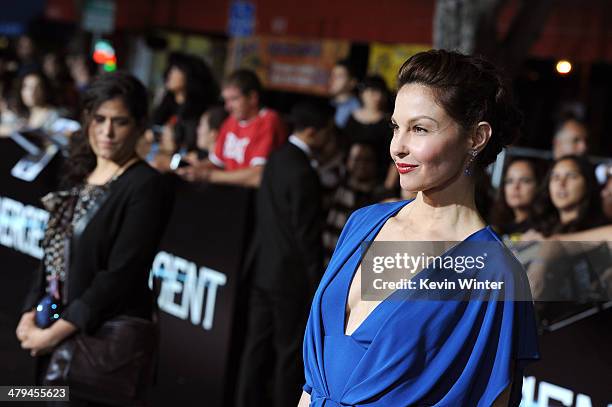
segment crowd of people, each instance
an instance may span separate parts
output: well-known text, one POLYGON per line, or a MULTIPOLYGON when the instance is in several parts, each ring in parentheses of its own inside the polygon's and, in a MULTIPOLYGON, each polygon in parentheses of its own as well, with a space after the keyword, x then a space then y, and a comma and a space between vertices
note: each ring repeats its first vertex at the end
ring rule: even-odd
MULTIPOLYGON (((73 195, 85 205, 93 194, 121 184, 119 176, 125 172, 124 180, 141 175, 145 193, 155 177, 143 167, 145 161, 160 172, 173 173, 189 182, 234 185, 256 189, 255 228, 252 249, 255 254, 249 281, 246 340, 237 387, 237 405, 265 405, 263 389, 269 376, 261 375, 271 351, 275 358, 273 395, 278 405, 295 405, 303 380, 302 341, 312 297, 350 216, 358 209, 375 203, 414 199, 416 191, 400 187, 400 173, 389 153, 396 123, 391 120, 393 94, 381 77, 374 75, 360 79, 349 60, 339 61, 331 72, 329 87, 330 100, 326 103, 299 102, 285 114, 264 105, 264 87, 254 72, 243 68, 230 73, 218 84, 203 58, 180 53, 171 53, 164 75, 164 86, 154 99, 149 120, 136 99, 143 96, 135 78, 119 76, 116 83, 107 76, 96 76, 95 68, 84 54, 38 53, 30 37, 19 38, 16 55, 0 54, 0 137, 23 131, 57 132, 57 119, 86 117, 83 134, 68 134, 73 146, 87 138, 93 151, 77 179, 102 188, 73 190, 73 195), (95 131, 126 133, 125 156, 105 155, 106 141, 91 141, 95 131), (105 103, 119 98, 122 102, 116 106, 105 103)), ((587 125, 578 117, 563 117, 552 139, 553 162, 517 156, 507 160, 498 191, 491 186, 489 177, 484 171, 477 187, 480 215, 510 242, 528 241, 609 240, 612 235, 612 165, 604 163, 596 167, 587 159, 589 141, 587 125)), ((88 330, 112 313, 109 306, 95 313, 76 300, 63 317, 67 323, 56 325, 53 341, 28 345, 32 314, 20 323, 19 337, 36 355, 78 330, 88 330)), ((152 313, 143 292, 141 302, 123 306, 137 316, 152 313)), ((145 258, 150 258, 163 226, 161 218, 150 236, 145 258)), ((87 291, 87 284, 97 284, 92 270, 81 287, 70 295, 77 299, 79 289, 94 299, 97 291, 87 291)), ((26 310, 31 309, 44 291, 42 279, 29 298, 26 310)), ((544 285, 541 269, 527 273, 534 288, 544 285)), ((145 281, 144 267, 139 252, 132 255, 139 260, 138 283, 145 281)), ((108 273, 109 282, 97 288, 114 291, 116 274, 108 273)), ((89 271, 99 266, 80 259, 89 271)), ((427 131, 415 124, 414 134, 427 131)), ((160 214, 160 207, 148 208, 160 214)))
MULTIPOLYGON (((164 75, 164 87, 156 93, 149 127, 138 146, 139 152, 151 165, 161 171, 176 170, 177 174, 190 181, 206 181, 255 187, 259 184, 263 167, 269 154, 287 140, 292 123, 283 123, 282 115, 262 105, 263 88, 255 73, 245 70, 234 72, 222 81, 221 91, 205 60, 192 55, 175 53, 170 55, 164 75)), ((554 163, 527 157, 510 157, 504 168, 502 186, 496 191, 489 185, 484 185, 490 200, 483 211, 499 233, 510 235, 515 240, 526 231, 531 239, 591 229, 605 224, 612 216, 610 164, 592 169, 586 157, 589 142, 587 125, 581 118, 570 115, 560 120, 553 136, 551 148, 554 163), (570 180, 561 182, 562 176, 552 176, 560 171, 578 175, 586 184, 583 191, 576 191, 570 180), (575 201, 586 202, 578 212, 561 216, 561 199, 570 200, 569 206, 575 206, 575 201), (554 185, 566 186, 553 194, 554 185)), ((323 146, 316 152, 317 170, 322 187, 323 210, 327 215, 324 240, 327 251, 333 251, 339 232, 351 212, 360 207, 387 199, 402 198, 397 175, 389 154, 391 131, 389 124, 393 95, 380 76, 369 76, 359 81, 355 67, 347 60, 342 60, 331 70, 329 87, 330 103, 334 109, 334 124, 323 146)), ((14 54, 7 51, 0 54, 0 135, 6 136, 16 131, 38 130, 51 134, 59 117, 80 120, 79 97, 96 73, 95 64, 84 54, 64 54, 56 51, 40 52, 31 37, 24 35, 16 40, 14 54)))
POLYGON ((59 119, 79 120, 80 97, 96 73, 96 64, 84 53, 68 53, 57 51, 39 50, 33 39, 26 34, 15 40, 14 52, 9 47, 0 51, 0 136, 9 136, 12 132, 41 131, 46 134, 61 133, 65 135, 75 130, 72 126, 67 131, 59 119))
MULTIPOLYGON (((579 236, 583 239, 605 239, 609 230, 605 225, 612 223, 612 165, 610 161, 595 165, 588 160, 589 132, 584 119, 568 113, 562 116, 552 138, 552 161, 512 155, 505 163, 500 188, 493 188, 490 175, 483 174, 479 181, 479 210, 498 232, 510 241, 529 240, 560 240, 572 233, 590 231, 579 236)), ((321 188, 320 196, 310 198, 322 201, 324 265, 328 263, 343 227, 352 212, 359 208, 378 202, 411 198, 415 195, 400 188, 398 174, 389 154, 391 137, 390 120, 393 95, 381 77, 369 76, 360 81, 348 60, 341 60, 332 70, 329 83, 330 105, 334 108, 333 125, 325 130, 328 134, 324 142, 312 151, 321 188)), ((293 124, 289 116, 284 124, 281 115, 261 106, 262 88, 254 73, 241 70, 231 74, 223 81, 221 94, 229 117, 225 122, 205 123, 206 118, 213 117, 208 113, 202 115, 203 124, 195 136, 199 140, 208 140, 206 147, 184 155, 187 166, 177 169, 177 174, 189 180, 257 187, 268 155, 285 141, 293 124), (212 130, 213 136, 205 135, 212 130)), ((218 112, 222 106, 215 106, 218 112)))
POLYGON ((499 189, 497 199, 491 213, 492 223, 496 225, 500 233, 511 235, 515 239, 523 238, 532 239, 596 228, 611 222, 610 213, 612 203, 609 198, 612 181, 609 162, 595 166, 586 157, 588 142, 588 132, 585 124, 575 118, 565 118, 559 126, 553 140, 553 161, 549 162, 522 157, 514 157, 507 161, 502 177, 503 187, 499 189), (595 175, 600 172, 599 178, 595 175))

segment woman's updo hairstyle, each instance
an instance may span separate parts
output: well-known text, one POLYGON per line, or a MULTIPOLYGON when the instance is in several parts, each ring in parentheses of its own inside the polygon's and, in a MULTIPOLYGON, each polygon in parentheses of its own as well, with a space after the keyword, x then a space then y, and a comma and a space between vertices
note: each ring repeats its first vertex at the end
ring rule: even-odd
POLYGON ((492 131, 490 140, 478 155, 476 161, 478 167, 483 168, 495 161, 496 157, 502 148, 513 143, 520 135, 519 129, 522 123, 522 116, 513 101, 510 89, 499 69, 482 57, 472 56, 444 50, 431 50, 418 53, 409 58, 400 69, 398 76, 398 89, 408 84, 418 84, 430 87, 438 104, 459 124, 465 133, 474 129, 478 122, 485 121, 491 125, 492 131))

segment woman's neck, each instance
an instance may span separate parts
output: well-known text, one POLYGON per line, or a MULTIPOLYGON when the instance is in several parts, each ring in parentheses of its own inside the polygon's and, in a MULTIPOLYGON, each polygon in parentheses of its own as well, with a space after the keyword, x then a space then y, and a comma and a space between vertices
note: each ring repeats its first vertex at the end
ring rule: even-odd
POLYGON ((529 214, 528 210, 527 210, 523 208, 515 208, 513 209, 514 217, 514 222, 518 224, 523 222, 527 220, 529 214))
POLYGON ((29 116, 30 118, 34 117, 38 117, 46 115, 48 112, 48 106, 33 106, 29 108, 29 116))
POLYGON ((434 190, 419 192, 413 202, 405 207, 406 211, 403 218, 398 213, 398 220, 406 222, 407 227, 419 235, 440 238, 444 240, 463 240, 472 233, 485 227, 486 223, 482 218, 476 208, 473 181, 462 174, 460 178, 448 186, 434 190))
POLYGON ((560 210, 559 213, 560 220, 562 224, 566 224, 577 219, 579 211, 577 207, 571 207, 573 208, 563 209, 565 210, 560 210))
POLYGON ((175 93, 175 102, 180 105, 184 104, 186 100, 186 94, 184 91, 180 91, 175 93))
POLYGON ((46 120, 46 118, 49 112, 49 108, 46 106, 34 106, 29 109, 28 125, 33 128, 41 127, 46 120))
POLYGON ((375 109, 369 108, 366 106, 358 109, 354 112, 354 117, 360 122, 366 124, 375 123, 379 121, 383 118, 383 113, 375 109))
POLYGON ((33 113, 43 113, 47 111, 48 110, 48 106, 46 105, 40 105, 36 106, 32 106, 30 109, 30 112, 33 113))
POLYGON ((116 176, 120 175, 137 157, 133 156, 122 160, 115 161, 99 157, 98 156, 96 166, 87 179, 87 183, 97 185, 104 185, 116 176))

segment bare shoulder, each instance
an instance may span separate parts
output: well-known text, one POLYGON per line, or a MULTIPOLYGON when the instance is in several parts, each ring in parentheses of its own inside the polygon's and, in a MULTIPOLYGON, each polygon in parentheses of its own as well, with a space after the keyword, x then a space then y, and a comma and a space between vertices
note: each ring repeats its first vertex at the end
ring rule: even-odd
POLYGON ((379 232, 375 239, 375 240, 380 241, 396 241, 404 239, 402 232, 402 225, 400 221, 395 217, 390 217, 385 223, 379 232))

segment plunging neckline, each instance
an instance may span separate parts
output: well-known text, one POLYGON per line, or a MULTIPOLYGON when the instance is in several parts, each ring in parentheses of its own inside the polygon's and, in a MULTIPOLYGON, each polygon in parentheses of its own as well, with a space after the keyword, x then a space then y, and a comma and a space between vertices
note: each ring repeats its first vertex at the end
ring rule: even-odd
MULTIPOLYGON (((373 308, 358 326, 354 329, 349 336, 346 332, 348 319, 346 310, 348 306, 348 298, 350 294, 350 290, 357 271, 360 267, 364 256, 360 256, 355 267, 351 273, 346 290, 343 303, 341 323, 341 332, 343 337, 354 338, 355 334, 360 331, 367 322, 372 319, 376 312, 382 312, 382 308, 388 303, 390 299, 403 290, 398 289, 394 291, 373 308)), ((368 243, 368 248, 374 241, 388 220, 398 214, 400 210, 405 207, 415 199, 407 201, 402 205, 385 217, 378 226, 371 231, 368 235, 373 234, 373 239, 367 238, 363 241, 368 243)), ((487 225, 482 228, 477 230, 444 252, 439 256, 443 257, 474 236, 490 228, 491 226, 487 225)), ((412 277, 414 278, 430 267, 424 267, 412 277)), ((352 255, 346 260, 349 261, 352 255)))

